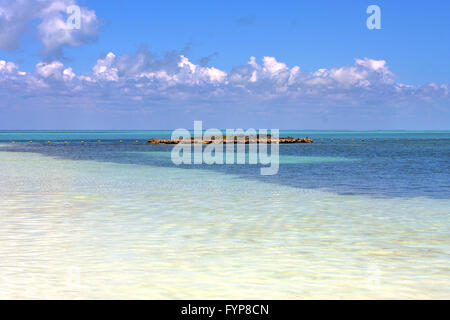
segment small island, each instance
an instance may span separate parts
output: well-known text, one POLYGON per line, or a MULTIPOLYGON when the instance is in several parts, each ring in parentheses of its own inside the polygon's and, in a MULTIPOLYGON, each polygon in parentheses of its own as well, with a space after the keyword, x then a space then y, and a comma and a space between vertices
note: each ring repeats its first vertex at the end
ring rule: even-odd
POLYGON ((267 144, 276 143, 282 144, 305 143, 313 143, 313 139, 309 137, 300 138, 286 137, 280 137, 277 139, 272 139, 271 135, 258 135, 244 135, 222 136, 214 136, 199 138, 201 137, 195 138, 196 137, 173 139, 160 139, 152 138, 147 141, 146 144, 181 144, 179 143, 188 144, 220 144, 235 143, 239 144, 260 143, 269 143, 267 144))

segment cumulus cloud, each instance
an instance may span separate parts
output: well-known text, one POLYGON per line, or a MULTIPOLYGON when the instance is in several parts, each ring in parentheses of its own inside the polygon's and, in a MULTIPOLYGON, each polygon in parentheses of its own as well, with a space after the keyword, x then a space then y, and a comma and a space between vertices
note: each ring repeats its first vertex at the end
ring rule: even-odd
POLYGON ((16 72, 16 71, 18 68, 18 67, 15 63, 11 62, 8 62, 4 60, 0 60, 0 73, 6 74, 10 74, 16 72))
POLYGON ((113 81, 119 81, 118 70, 114 65, 116 57, 112 52, 110 52, 103 58, 97 60, 97 64, 93 67, 93 74, 96 79, 100 80, 113 81))
POLYGON ((50 63, 43 62, 39 62, 36 66, 35 71, 37 75, 41 76, 44 80, 48 78, 52 78, 58 80, 70 81, 74 79, 76 75, 75 74, 70 67, 64 69, 64 65, 58 61, 54 61, 50 63))
POLYGON ((124 110, 131 106, 139 106, 149 108, 164 101, 163 105, 167 108, 175 106, 183 112, 194 106, 208 105, 207 113, 215 106, 239 106, 240 110, 255 110, 265 113, 269 118, 283 110, 294 114, 308 110, 321 110, 326 113, 336 107, 375 110, 381 106, 393 109, 400 108, 409 108, 414 105, 419 105, 425 108, 438 108, 440 112, 449 112, 449 84, 437 84, 409 85, 395 81, 395 75, 389 70, 386 61, 366 58, 356 60, 350 65, 322 68, 312 72, 302 72, 299 66, 289 66, 273 57, 265 56, 260 62, 254 57, 250 57, 248 62, 227 72, 214 67, 193 63, 187 56, 175 52, 171 52, 161 57, 155 55, 144 48, 133 55, 117 55, 111 52, 99 58, 89 73, 77 74, 69 67, 58 61, 38 63, 33 72, 25 73, 13 62, 0 60, 0 95, 20 102, 20 95, 32 96, 38 102, 45 97, 45 101, 61 108, 68 104, 104 106, 108 105, 124 110))
POLYGON ((66 46, 70 46, 75 47, 95 40, 99 31, 100 23, 94 11, 84 7, 80 7, 80 29, 71 29, 66 23, 68 16, 66 11, 69 6, 77 4, 75 0, 0 0, 0 30, 2 30, 0 37, 0 48, 11 51, 16 50, 23 35, 30 29, 30 23, 34 21, 40 22, 37 25, 36 35, 42 44, 42 53, 45 55, 52 55, 57 56, 62 54, 62 49, 66 46))

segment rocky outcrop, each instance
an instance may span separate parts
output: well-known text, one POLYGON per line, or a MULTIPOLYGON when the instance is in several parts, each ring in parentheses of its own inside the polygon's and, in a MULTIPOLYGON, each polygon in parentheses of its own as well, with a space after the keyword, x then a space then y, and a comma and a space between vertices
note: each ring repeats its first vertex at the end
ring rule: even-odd
POLYGON ((313 143, 313 139, 307 137, 303 138, 283 137, 278 138, 278 142, 276 139, 272 139, 271 135, 261 135, 257 135, 249 136, 242 135, 228 136, 219 136, 203 137, 203 139, 197 138, 192 137, 187 139, 182 139, 180 138, 176 140, 168 139, 158 139, 152 138, 148 140, 146 144, 177 144, 182 143, 189 144, 193 144, 197 143, 202 144, 209 144, 213 143, 217 144, 224 143, 242 143, 246 144, 253 143, 277 143, 281 144, 304 143, 313 143))
POLYGON ((152 138, 148 140, 146 144, 176 144, 180 143, 180 140, 176 141, 169 139, 158 139, 152 138))
POLYGON ((313 139, 308 137, 302 138, 284 137, 286 138, 279 138, 279 143, 313 143, 313 139))

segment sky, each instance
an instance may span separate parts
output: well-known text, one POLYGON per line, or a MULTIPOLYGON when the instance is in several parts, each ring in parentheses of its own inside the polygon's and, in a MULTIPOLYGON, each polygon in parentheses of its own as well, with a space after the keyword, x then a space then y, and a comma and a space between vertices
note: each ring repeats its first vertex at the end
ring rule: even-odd
POLYGON ((0 130, 147 129, 192 128, 194 120, 202 120, 205 127, 212 128, 347 129, 363 130, 386 129, 450 129, 450 2, 444 0, 418 1, 321 1, 175 1, 71 0, 0 0, 0 130), (380 7, 380 29, 368 29, 366 21, 372 14, 365 12, 370 4, 380 7), (80 8, 80 27, 72 29, 66 9, 74 4, 80 8))

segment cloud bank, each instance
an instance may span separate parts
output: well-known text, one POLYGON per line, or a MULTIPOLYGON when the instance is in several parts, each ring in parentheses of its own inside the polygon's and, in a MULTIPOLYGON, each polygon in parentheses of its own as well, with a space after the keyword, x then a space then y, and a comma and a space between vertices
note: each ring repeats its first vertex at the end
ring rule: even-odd
POLYGON ((20 87, 20 92, 35 96, 48 95, 63 95, 68 96, 91 95, 116 96, 122 101, 133 99, 150 102, 154 99, 162 99, 182 101, 215 100, 220 99, 242 101, 264 101, 280 99, 300 105, 306 103, 341 105, 362 105, 384 103, 399 106, 405 103, 420 102, 436 102, 448 99, 448 84, 440 84, 432 83, 414 86, 396 82, 395 77, 384 60, 358 59, 351 65, 319 69, 313 72, 302 72, 299 66, 290 67, 273 57, 266 56, 259 62, 252 56, 246 64, 234 68, 229 72, 213 67, 204 66, 193 63, 186 56, 173 52, 161 57, 157 57, 144 48, 134 55, 117 55, 111 52, 98 59, 90 73, 77 75, 60 61, 42 62, 36 64, 34 72, 28 73, 21 71, 15 62, 0 60, 0 80, 3 95, 20 87))

